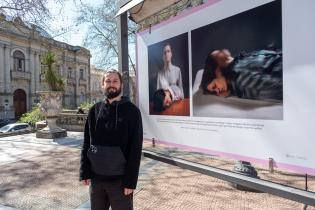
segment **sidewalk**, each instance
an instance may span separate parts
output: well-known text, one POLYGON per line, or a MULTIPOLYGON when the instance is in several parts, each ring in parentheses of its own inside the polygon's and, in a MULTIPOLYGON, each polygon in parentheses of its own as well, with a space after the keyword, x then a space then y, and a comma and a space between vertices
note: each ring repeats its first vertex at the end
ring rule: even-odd
MULTIPOLYGON (((162 144, 158 144, 154 147, 152 147, 152 143, 148 141, 144 141, 144 145, 143 148, 148 150, 157 152, 180 158, 194 162, 196 162, 207 165, 227 170, 232 170, 236 161, 232 159, 215 156, 207 155, 201 153, 195 152, 189 152, 185 151, 175 148, 171 148, 166 146, 162 144)), ((291 172, 286 171, 282 171, 275 169, 274 173, 270 173, 266 168, 262 168, 259 166, 253 164, 257 171, 260 178, 266 180, 302 189, 305 189, 305 178, 304 174, 298 174, 291 172)), ((308 176, 308 191, 315 191, 315 176, 308 176)))
POLYGON ((12 137, 1 138, 1 156, 7 156, 6 161, 1 162, 0 181, 0 204, 7 206, 11 206, 21 210, 32 209, 73 209, 88 199, 88 195, 85 187, 80 184, 78 180, 79 152, 79 145, 82 141, 81 138, 82 134, 78 135, 74 133, 69 132, 69 137, 60 139, 56 143, 48 139, 36 139, 34 134, 29 134, 12 137))
MULTIPOLYGON (((211 177, 203 175, 190 171, 181 169, 177 167, 164 164, 165 163, 158 163, 157 167, 165 166, 166 170, 151 177, 151 181, 138 193, 135 199, 136 209, 215 209, 289 209, 302 209, 303 205, 299 203, 288 200, 265 193, 257 193, 240 191, 235 189, 227 182, 211 177)), ((194 153, 188 152, 174 148, 170 148, 163 145, 152 146, 151 142, 145 141, 144 146, 145 149, 169 155, 204 164, 228 170, 233 168, 235 160, 206 155, 199 153, 194 153)), ((271 173, 268 170, 256 167, 260 178, 287 185, 299 188, 304 189, 305 180, 304 176, 288 172, 278 171, 271 173)), ((308 184, 309 190, 315 191, 315 177, 309 177, 308 184)), ((145 171, 150 174, 159 170, 155 167, 152 171, 145 171)), ((315 207, 308 207, 307 209, 315 210, 315 207)))
MULTIPOLYGON (((43 139, 36 139, 34 133, 9 139, 5 138, 0 138, 0 156, 5 158, 0 160, 0 210, 6 210, 4 206, 9 206, 23 210, 33 209, 40 210, 78 209, 83 210, 89 209, 89 203, 88 188, 78 181, 78 173, 80 153, 80 145, 82 141, 82 133, 69 132, 69 137, 60 139, 56 142, 43 139)), ((254 193, 239 191, 231 187, 229 183, 207 176, 152 160, 147 158, 142 158, 141 168, 137 191, 135 191, 134 204, 137 210, 166 210, 221 209, 290 209, 302 209, 303 205, 298 203, 264 193, 254 193)), ((233 167, 234 161, 196 153, 189 153, 175 149, 165 147, 162 145, 152 148, 150 143, 144 142, 144 148, 211 165, 229 169, 233 167)), ((265 170, 258 168, 259 176, 296 186, 304 186, 304 178, 288 173, 276 172, 272 174, 265 170)), ((314 179, 309 180, 310 189, 314 189, 314 179)), ((308 207, 308 209, 315 209, 314 207, 308 207)))

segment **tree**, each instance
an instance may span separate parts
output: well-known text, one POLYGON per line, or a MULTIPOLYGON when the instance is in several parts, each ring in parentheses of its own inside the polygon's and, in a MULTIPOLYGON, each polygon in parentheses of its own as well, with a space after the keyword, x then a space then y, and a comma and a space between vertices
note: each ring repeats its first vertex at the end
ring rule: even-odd
MULTIPOLYGON (((39 30, 40 29, 47 30, 51 32, 50 24, 54 17, 51 12, 47 5, 52 0, 0 0, 0 14, 3 14, 7 17, 3 21, 10 21, 18 29, 26 26, 23 24, 28 24, 29 29, 35 29, 39 30)), ((53 0, 54 6, 55 8, 60 7, 60 11, 61 13, 63 3, 67 0, 53 0)), ((57 34, 64 33, 64 29, 62 29, 62 32, 56 30, 52 32, 57 34)), ((3 19, 0 18, 0 24, 3 19)))
POLYGON ((36 24, 42 25, 42 23, 44 23, 46 19, 50 17, 50 13, 47 7, 46 8, 47 2, 49 0, 5 0, 0 2, 0 12, 4 13, 5 15, 9 16, 13 19, 17 17, 21 18, 22 19, 27 20, 36 24))
POLYGON ((65 83, 63 79, 60 75, 56 73, 55 68, 56 61, 55 54, 49 51, 42 55, 42 63, 43 67, 42 70, 45 77, 45 81, 46 81, 51 91, 64 91, 64 89, 65 83))
MULTIPOLYGON (((117 4, 117 0, 104 0, 101 5, 93 6, 86 4, 81 1, 77 2, 77 6, 79 14, 77 21, 78 24, 86 24, 88 27, 87 33, 84 40, 84 46, 94 50, 95 54, 92 55, 95 56, 96 65, 100 66, 106 69, 117 68, 118 64, 118 32, 116 19, 113 18, 119 9, 117 4)), ((129 45, 134 47, 135 41, 135 36, 134 32, 136 28, 136 26, 133 22, 129 21, 129 45)), ((134 56, 129 56, 130 68, 135 71, 134 60, 134 56)))

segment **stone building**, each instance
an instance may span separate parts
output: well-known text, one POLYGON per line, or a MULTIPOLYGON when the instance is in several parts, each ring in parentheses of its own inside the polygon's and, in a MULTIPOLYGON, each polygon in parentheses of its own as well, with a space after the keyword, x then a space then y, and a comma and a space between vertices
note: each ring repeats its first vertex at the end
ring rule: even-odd
POLYGON ((96 67, 92 65, 91 68, 91 77, 90 75, 91 80, 90 82, 91 90, 90 94, 91 100, 92 102, 96 102, 104 98, 104 95, 102 89, 102 79, 105 72, 105 70, 97 68, 96 67))
POLYGON ((65 43, 54 40, 49 34, 37 26, 23 22, 20 18, 11 19, 0 13, 0 119, 9 118, 17 118, 30 109, 35 104, 39 102, 39 98, 36 92, 38 91, 47 90, 47 85, 44 80, 41 70, 41 56, 44 52, 51 51, 56 54, 57 62, 56 68, 58 73, 65 79, 66 83, 63 105, 70 108, 75 108, 82 102, 89 100, 90 88, 90 60, 91 56, 90 51, 82 47, 69 45, 65 43))

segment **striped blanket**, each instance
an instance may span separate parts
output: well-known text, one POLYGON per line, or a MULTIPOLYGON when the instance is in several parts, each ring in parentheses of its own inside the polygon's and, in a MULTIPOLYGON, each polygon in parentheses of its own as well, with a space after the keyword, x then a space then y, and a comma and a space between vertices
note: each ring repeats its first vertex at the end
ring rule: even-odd
POLYGON ((269 100, 267 99, 273 100, 282 101, 283 97, 282 65, 282 51, 258 50, 260 51, 256 51, 238 56, 229 67, 227 70, 230 71, 230 75, 234 75, 230 79, 230 90, 232 95, 242 98, 250 99, 269 100))

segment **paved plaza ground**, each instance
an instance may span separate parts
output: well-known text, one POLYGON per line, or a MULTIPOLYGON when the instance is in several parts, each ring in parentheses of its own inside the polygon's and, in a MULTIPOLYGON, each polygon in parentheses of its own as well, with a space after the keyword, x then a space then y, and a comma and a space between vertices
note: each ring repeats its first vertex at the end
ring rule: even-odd
MULTIPOLYGON (((63 210, 68 209, 85 210, 89 209, 88 188, 78 181, 78 173, 82 133, 74 132, 68 132, 68 137, 54 141, 47 139, 36 139, 34 133, 30 134, 0 138, 0 209, 42 210, 63 210)), ((224 209, 302 209, 304 205, 284 199, 265 193, 258 193, 239 191, 235 189, 228 183, 224 181, 149 159, 144 157, 142 161, 138 187, 135 193, 135 210, 163 210, 224 209)), ((230 170, 234 166, 234 161, 227 159, 195 153, 190 153, 161 145, 153 148, 150 142, 144 142, 144 148, 155 151, 230 170)), ((302 188, 304 187, 304 177, 292 173, 276 172, 271 174, 266 170, 258 168, 258 173, 261 178, 302 188)), ((310 190, 315 191, 315 178, 310 177, 309 182, 310 190)), ((315 209, 313 206, 306 209, 315 209)))

